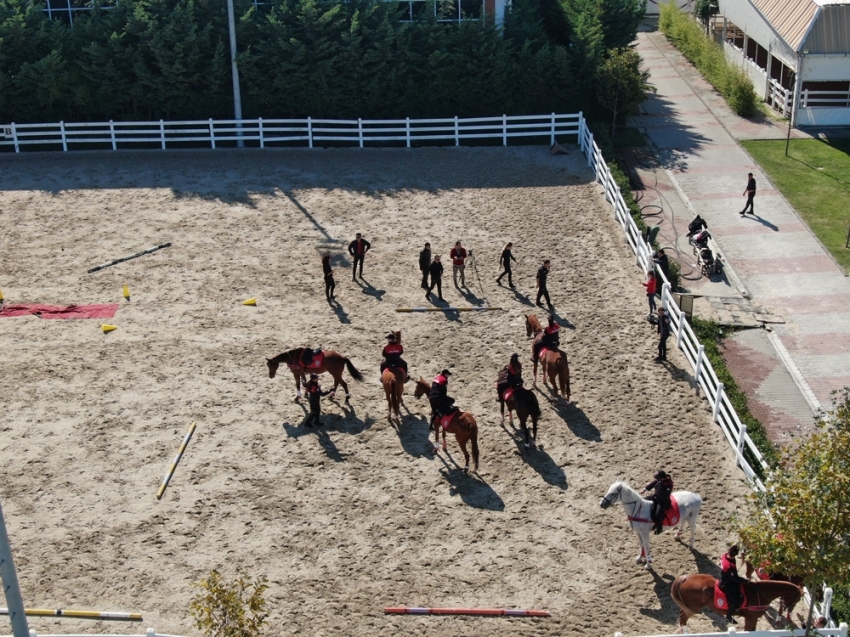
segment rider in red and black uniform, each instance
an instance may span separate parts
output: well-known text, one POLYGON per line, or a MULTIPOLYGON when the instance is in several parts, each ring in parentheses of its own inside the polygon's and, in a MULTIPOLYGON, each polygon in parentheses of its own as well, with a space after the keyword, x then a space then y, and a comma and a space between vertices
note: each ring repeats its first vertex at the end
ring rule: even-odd
POLYGON ((739 550, 738 545, 732 545, 727 552, 721 556, 721 567, 720 588, 726 595, 728 605, 725 619, 729 622, 734 624, 738 623, 731 614, 741 605, 741 599, 740 588, 742 583, 747 581, 738 575, 736 561, 739 550))
POLYGON ((452 374, 445 368, 433 379, 429 394, 429 401, 433 412, 436 417, 439 417, 448 414, 453 407, 454 399, 447 395, 447 387, 448 377, 452 374))
POLYGON ((654 475, 654 480, 645 487, 645 490, 654 490, 654 494, 649 498, 653 503, 650 515, 652 521, 655 523, 654 530, 656 534, 660 534, 662 530, 665 511, 671 506, 671 496, 674 486, 672 476, 661 470, 654 475))
POLYGON ((509 388, 515 388, 523 386, 522 369, 519 359, 519 355, 514 353, 511 358, 508 366, 501 371, 498 377, 496 386, 499 400, 501 400, 505 391, 509 388))
POLYGON ((555 322, 554 317, 550 315, 548 318, 548 326, 545 328, 541 337, 533 346, 533 357, 532 361, 535 361, 539 358, 540 350, 544 348, 557 350, 559 346, 559 336, 560 326, 555 322))
POLYGON ((398 368, 403 370, 405 375, 405 382, 409 380, 407 363, 401 357, 404 351, 402 344, 397 342, 395 334, 391 332, 386 337, 388 343, 383 349, 382 353, 385 359, 381 364, 380 369, 381 373, 388 368, 398 368))

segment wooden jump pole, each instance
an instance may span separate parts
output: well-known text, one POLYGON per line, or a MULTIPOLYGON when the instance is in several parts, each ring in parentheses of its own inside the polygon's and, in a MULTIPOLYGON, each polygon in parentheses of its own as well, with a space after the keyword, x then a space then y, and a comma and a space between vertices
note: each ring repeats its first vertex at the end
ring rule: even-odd
POLYGON ((87 270, 87 273, 92 273, 111 266, 151 253, 164 248, 170 247, 172 243, 168 242, 168 243, 161 244, 140 252, 108 262, 87 270))
POLYGON ((458 307, 429 307, 404 307, 396 308, 395 312, 404 312, 408 313, 415 312, 441 312, 454 311, 458 312, 475 311, 498 311, 503 309, 499 307, 480 306, 458 307))
POLYGON ((440 608, 406 607, 388 607, 384 609, 385 614, 437 615, 463 615, 486 616, 508 616, 531 617, 551 617, 551 612, 544 610, 502 609, 470 608, 440 608))
MULTIPOLYGON (((47 617, 64 617, 78 619, 108 620, 113 621, 143 621, 141 613, 104 612, 84 610, 46 609, 25 609, 26 616, 47 617)), ((8 608, 0 608, 0 616, 9 614, 8 608)))
POLYGON ((165 476, 161 485, 157 493, 157 500, 160 500, 164 492, 167 487, 175 469, 181 458, 196 428, 196 423, 193 421, 168 471, 165 476))

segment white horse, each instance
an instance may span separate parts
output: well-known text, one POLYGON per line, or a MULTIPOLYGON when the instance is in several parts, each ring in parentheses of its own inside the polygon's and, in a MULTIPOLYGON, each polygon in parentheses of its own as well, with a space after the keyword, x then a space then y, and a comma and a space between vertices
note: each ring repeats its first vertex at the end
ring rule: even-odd
MULTIPOLYGON (((627 484, 621 480, 617 480, 610 487, 600 504, 604 510, 618 501, 622 502, 627 514, 632 528, 638 536, 641 548, 640 553, 635 561, 639 563, 646 562, 646 568, 650 570, 653 559, 650 550, 650 532, 653 526, 650 516, 652 502, 644 498, 627 484)), ((672 528, 678 525, 677 538, 681 537, 685 521, 690 524, 690 548, 693 549, 697 518, 702 505, 702 499, 698 494, 686 491, 677 491, 672 494, 672 498, 678 503, 680 517, 671 526, 664 525, 664 529, 672 528)))

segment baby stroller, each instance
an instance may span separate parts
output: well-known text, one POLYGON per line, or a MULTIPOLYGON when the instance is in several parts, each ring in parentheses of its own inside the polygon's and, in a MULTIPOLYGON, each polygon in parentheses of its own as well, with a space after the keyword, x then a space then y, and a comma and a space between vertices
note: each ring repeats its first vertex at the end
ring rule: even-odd
POLYGON ((715 256, 709 244, 711 236, 707 229, 703 229, 689 237, 689 242, 692 246, 696 257, 700 266, 701 271, 704 276, 709 277, 718 274, 722 271, 722 263, 719 257, 715 256))

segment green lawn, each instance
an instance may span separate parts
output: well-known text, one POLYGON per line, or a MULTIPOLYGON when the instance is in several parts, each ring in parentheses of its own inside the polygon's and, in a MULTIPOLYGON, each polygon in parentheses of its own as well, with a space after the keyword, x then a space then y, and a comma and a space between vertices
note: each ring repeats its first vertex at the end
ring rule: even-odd
POLYGON ((850 139, 824 140, 791 140, 789 156, 785 156, 785 140, 741 142, 774 184, 797 211, 846 272, 850 271, 850 249, 845 248, 850 220, 850 139))

